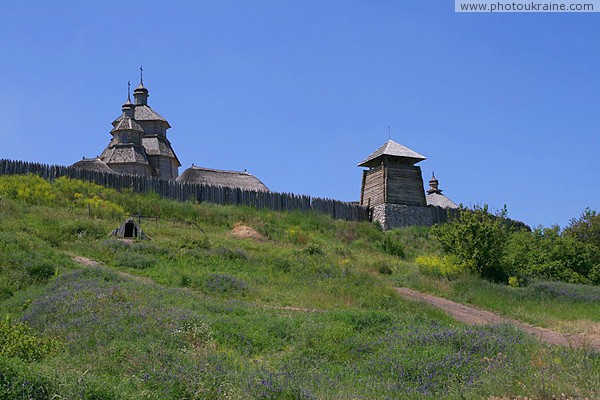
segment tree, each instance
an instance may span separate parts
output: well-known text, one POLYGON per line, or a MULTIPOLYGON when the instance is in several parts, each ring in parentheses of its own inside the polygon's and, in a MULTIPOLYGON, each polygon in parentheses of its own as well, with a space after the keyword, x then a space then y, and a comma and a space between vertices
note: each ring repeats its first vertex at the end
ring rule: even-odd
POLYGON ((471 210, 461 206, 459 213, 459 217, 444 225, 438 225, 433 228, 433 233, 439 240, 445 253, 452 255, 460 262, 461 266, 479 274, 483 279, 506 282, 510 274, 504 259, 505 252, 510 234, 510 229, 506 219, 507 211, 505 207, 494 215, 488 211, 488 205, 476 206, 471 210))

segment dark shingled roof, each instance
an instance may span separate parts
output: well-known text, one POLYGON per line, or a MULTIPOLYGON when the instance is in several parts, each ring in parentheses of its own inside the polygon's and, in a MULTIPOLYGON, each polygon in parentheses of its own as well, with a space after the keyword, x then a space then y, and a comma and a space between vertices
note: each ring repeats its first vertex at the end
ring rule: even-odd
POLYGON ((144 151, 142 147, 140 146, 129 144, 115 144, 109 146, 102 154, 103 161, 107 164, 135 163, 142 164, 149 164, 144 151))
POLYGON ((378 158, 382 156, 391 156, 398 157, 407 158, 415 160, 415 163, 426 159, 426 157, 392 140, 389 140, 369 156, 360 163, 359 162, 358 166, 371 166, 372 162, 378 158))
POLYGON ((177 179, 178 182, 196 183, 217 186, 236 188, 252 191, 270 191, 258 178, 247 172, 228 171, 204 168, 193 166, 184 171, 177 179))
POLYGON ((129 130, 138 131, 142 133, 144 132, 141 126, 135 121, 130 118, 124 117, 122 115, 122 117, 118 119, 113 122, 113 128, 111 131, 111 133, 121 130, 129 130))
POLYGON ((83 158, 83 159, 73 164, 71 166, 80 169, 96 171, 101 172, 116 173, 108 167, 105 162, 104 162, 99 158, 83 158))
POLYGON ((146 153, 150 156, 165 156, 173 158, 177 161, 179 167, 181 164, 178 159, 173 150, 169 141, 164 137, 160 137, 156 135, 151 136, 144 136, 142 139, 143 148, 144 146, 146 153))
MULTIPOLYGON (((139 105, 135 105, 134 114, 134 119, 138 121, 161 121, 167 124, 167 128, 171 127, 166 120, 149 106, 147 105, 141 105, 137 104, 139 105)), ((113 120, 113 125, 125 117, 121 114, 114 122, 113 120)))

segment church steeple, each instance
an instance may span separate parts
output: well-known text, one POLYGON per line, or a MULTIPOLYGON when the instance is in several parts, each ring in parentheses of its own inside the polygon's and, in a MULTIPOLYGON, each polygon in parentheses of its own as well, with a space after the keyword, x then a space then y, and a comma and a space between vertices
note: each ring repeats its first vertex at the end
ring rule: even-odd
POLYGON ((143 85, 143 68, 144 67, 140 66, 140 83, 136 89, 134 90, 134 94, 135 104, 138 105, 147 105, 147 98, 149 97, 148 93, 148 89, 143 85))
POLYGON ((128 93, 126 102, 124 103, 122 107, 123 115, 125 118, 134 119, 135 109, 135 105, 131 102, 130 93, 130 83, 128 80, 128 93))

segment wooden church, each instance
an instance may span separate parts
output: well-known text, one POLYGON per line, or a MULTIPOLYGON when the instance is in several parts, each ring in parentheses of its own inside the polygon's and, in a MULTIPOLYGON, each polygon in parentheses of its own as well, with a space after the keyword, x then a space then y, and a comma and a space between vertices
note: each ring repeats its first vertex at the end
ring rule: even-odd
POLYGON ((179 176, 178 169, 181 165, 167 136, 167 131, 171 126, 168 121, 148 105, 149 90, 143 85, 142 68, 140 68, 140 83, 133 92, 134 102, 131 101, 129 86, 127 100, 122 106, 122 114, 112 122, 111 139, 108 145, 100 155, 94 158, 84 158, 72 165, 77 168, 109 173, 148 176, 186 183, 193 183, 234 188, 264 192, 270 191, 260 180, 246 171, 231 171, 197 167, 193 165, 179 176))

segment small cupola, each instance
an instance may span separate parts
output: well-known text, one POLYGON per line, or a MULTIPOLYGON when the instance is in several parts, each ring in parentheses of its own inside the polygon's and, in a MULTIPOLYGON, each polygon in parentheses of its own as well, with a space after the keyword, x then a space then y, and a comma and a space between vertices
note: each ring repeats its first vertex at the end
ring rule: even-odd
POLYGON ((439 189, 439 182, 435 176, 433 171, 432 173, 432 177, 429 181, 430 189, 427 190, 427 194, 433 194, 431 193, 441 194, 443 190, 439 189))
POLYGON ((123 117, 127 118, 134 119, 135 111, 135 105, 131 102, 130 93, 130 82, 128 82, 128 93, 126 102, 122 105, 123 117))
POLYGON ((135 105, 147 105, 147 100, 149 96, 148 91, 148 90, 143 84, 143 69, 144 68, 140 67, 140 84, 135 88, 134 93, 135 105))

